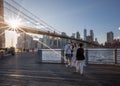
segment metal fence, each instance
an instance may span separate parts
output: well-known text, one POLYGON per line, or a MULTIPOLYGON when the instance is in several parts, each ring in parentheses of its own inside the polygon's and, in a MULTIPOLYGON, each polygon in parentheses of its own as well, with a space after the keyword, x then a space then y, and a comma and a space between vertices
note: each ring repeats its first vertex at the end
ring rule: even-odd
POLYGON ((38 51, 38 60, 39 62, 43 62, 56 63, 64 63, 64 50, 58 49, 41 49, 39 50, 38 51))
POLYGON ((117 63, 117 59, 116 54, 117 54, 115 49, 87 49, 84 51, 88 52, 86 55, 87 63, 90 64, 116 64, 117 63))
MULTIPOLYGON (((106 49, 100 48, 102 49, 85 49, 86 64, 120 64, 120 49, 106 49)), ((64 50, 58 49, 40 49, 42 50, 38 50, 39 60, 40 62, 44 62, 59 63, 65 63, 66 58, 65 60, 64 50)))

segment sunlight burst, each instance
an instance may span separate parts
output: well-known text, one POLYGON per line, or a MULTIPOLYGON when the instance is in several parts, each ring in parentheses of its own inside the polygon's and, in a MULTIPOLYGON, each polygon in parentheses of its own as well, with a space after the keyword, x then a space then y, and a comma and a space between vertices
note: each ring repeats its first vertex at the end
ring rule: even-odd
POLYGON ((7 23, 8 23, 9 27, 13 29, 17 29, 22 25, 21 20, 20 18, 11 18, 13 19, 9 19, 7 23))

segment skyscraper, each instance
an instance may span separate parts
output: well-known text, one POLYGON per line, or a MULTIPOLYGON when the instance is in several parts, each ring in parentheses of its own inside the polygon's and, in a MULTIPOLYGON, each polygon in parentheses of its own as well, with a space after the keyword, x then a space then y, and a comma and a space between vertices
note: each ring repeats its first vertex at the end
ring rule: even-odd
MULTIPOLYGON (((68 41, 68 39, 62 38, 61 39, 61 47, 63 47, 68 41)), ((64 36, 66 36, 66 33, 64 32, 60 33, 64 36)))
POLYGON ((17 48, 20 49, 31 49, 36 47, 32 47, 36 45, 33 45, 33 38, 30 36, 24 33, 21 33, 17 40, 17 48))
POLYGON ((112 31, 111 32, 107 32, 107 41, 108 43, 112 43, 114 38, 114 35, 112 31))
POLYGON ((87 30, 85 28, 84 30, 84 40, 86 40, 87 34, 87 30))
POLYGON ((71 37, 75 38, 75 32, 74 34, 73 32, 71 37))
POLYGON ((76 34, 76 38, 80 39, 80 34, 77 30, 76 34))
POLYGON ((93 30, 90 30, 91 41, 94 41, 94 35, 93 30))

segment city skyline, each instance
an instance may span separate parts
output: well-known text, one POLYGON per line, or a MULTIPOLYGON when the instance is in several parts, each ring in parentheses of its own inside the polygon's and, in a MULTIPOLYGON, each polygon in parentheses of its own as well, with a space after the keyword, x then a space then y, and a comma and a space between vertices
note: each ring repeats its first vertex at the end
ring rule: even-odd
POLYGON ((29 0, 29 2, 26 0, 19 0, 15 1, 17 2, 34 14, 47 23, 52 26, 59 31, 65 32, 69 35, 71 36, 72 33, 74 32, 74 33, 78 31, 80 32, 82 39, 83 37, 83 30, 85 29, 89 30, 93 29, 95 34, 94 34, 97 39, 98 37, 98 41, 101 43, 106 41, 106 33, 112 31, 115 33, 115 37, 118 37, 120 33, 118 29, 120 26, 120 19, 118 19, 120 16, 120 9, 119 11, 120 5, 119 6, 120 1, 118 0, 89 0, 91 1, 85 0, 29 0))

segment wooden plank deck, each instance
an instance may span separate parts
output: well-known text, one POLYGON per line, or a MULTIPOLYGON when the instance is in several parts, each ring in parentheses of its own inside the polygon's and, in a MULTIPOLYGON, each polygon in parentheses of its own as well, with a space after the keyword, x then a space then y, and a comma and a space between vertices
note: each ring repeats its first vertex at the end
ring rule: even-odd
POLYGON ((88 66, 84 68, 84 75, 82 76, 79 74, 74 74, 75 68, 66 68, 64 64, 51 64, 41 63, 37 63, 36 58, 37 57, 33 54, 28 53, 30 54, 17 55, 13 57, 8 58, 0 61, 0 86, 120 86, 120 66, 118 65, 86 65, 88 66))

